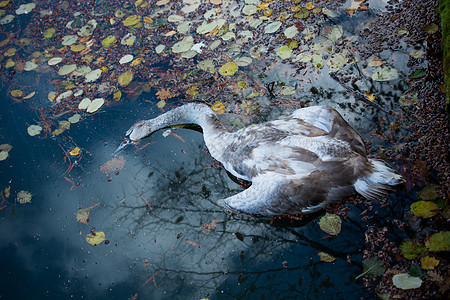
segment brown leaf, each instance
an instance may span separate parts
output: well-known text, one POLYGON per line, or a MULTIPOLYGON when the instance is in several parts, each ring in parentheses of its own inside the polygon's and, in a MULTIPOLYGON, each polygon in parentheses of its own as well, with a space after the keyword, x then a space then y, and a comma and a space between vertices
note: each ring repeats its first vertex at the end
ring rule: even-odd
POLYGON ((204 232, 208 232, 216 228, 217 225, 219 221, 217 219, 213 219, 211 223, 205 223, 201 225, 201 231, 204 232))
POLYGON ((111 160, 100 166, 100 171, 106 174, 109 174, 107 173, 118 171, 123 169, 125 162, 125 160, 123 156, 119 156, 119 158, 114 157, 111 160))
POLYGON ((196 247, 200 247, 195 241, 187 240, 186 239, 186 243, 190 244, 191 245, 196 247))

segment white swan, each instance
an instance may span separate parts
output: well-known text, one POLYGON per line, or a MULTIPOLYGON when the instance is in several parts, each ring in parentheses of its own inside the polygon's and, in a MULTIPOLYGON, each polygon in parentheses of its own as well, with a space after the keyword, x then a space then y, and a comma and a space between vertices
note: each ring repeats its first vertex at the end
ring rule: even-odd
POLYGON ((286 118, 249 126, 234 132, 227 131, 210 107, 204 104, 190 103, 167 112, 153 119, 136 122, 126 133, 125 144, 138 141, 150 135, 155 131, 168 126, 184 124, 196 124, 202 127, 205 143, 212 156, 221 163, 234 176, 252 182, 250 188, 223 200, 230 208, 247 213, 271 216, 314 212, 333 202, 345 199, 357 192, 369 200, 385 196, 396 185, 404 181, 401 177, 381 161, 367 158, 364 144, 360 136, 341 116, 337 111, 329 107, 317 106, 299 109, 286 118))

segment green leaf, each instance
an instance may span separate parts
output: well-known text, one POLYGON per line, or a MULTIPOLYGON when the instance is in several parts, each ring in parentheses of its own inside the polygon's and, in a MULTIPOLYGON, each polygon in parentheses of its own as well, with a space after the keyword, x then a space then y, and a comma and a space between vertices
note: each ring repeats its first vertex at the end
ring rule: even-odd
POLYGON ((425 245, 429 251, 449 251, 450 249, 450 232, 446 231, 442 231, 432 235, 425 243, 425 245))
POLYGON ((384 264, 385 264, 384 260, 380 259, 377 257, 369 257, 371 258, 364 259, 362 263, 363 263, 363 271, 365 271, 354 279, 358 279, 363 276, 367 274, 368 276, 372 278, 384 274, 385 270, 384 264))
POLYGON ((423 69, 418 69, 416 70, 409 75, 409 78, 412 79, 416 79, 421 78, 425 76, 426 76, 426 71, 423 69))
POLYGON ((340 233, 341 229, 342 220, 341 219, 338 215, 326 213, 321 219, 320 218, 319 225, 320 229, 327 233, 331 235, 336 235, 340 233))
POLYGON ((426 186, 416 195, 421 199, 424 200, 433 200, 439 197, 439 194, 437 190, 437 185, 434 184, 430 184, 426 186))
POLYGON ((422 245, 418 243, 414 242, 402 242, 401 246, 400 244, 400 249, 403 257, 404 257, 411 260, 427 252, 427 249, 422 245))
POLYGON ((434 202, 430 201, 417 201, 410 206, 411 210, 416 216, 426 218, 430 218, 438 214, 439 207, 434 202))

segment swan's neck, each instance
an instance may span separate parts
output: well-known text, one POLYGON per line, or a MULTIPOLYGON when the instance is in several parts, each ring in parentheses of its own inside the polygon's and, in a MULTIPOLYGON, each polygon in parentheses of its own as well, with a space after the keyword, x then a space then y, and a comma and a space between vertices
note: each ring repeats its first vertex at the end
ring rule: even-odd
POLYGON ((224 127, 210 107, 204 104, 190 103, 174 109, 163 114, 154 119, 150 120, 151 123, 150 128, 154 131, 170 126, 188 124, 195 124, 200 126, 203 131, 205 143, 213 157, 220 161, 221 155, 226 146, 222 144, 228 140, 225 135, 230 134, 224 127))

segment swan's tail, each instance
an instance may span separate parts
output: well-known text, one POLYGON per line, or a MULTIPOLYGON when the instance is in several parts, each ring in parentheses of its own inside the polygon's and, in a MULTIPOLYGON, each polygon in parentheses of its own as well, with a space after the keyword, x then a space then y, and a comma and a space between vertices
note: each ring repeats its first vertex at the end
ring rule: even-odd
POLYGON ((357 192, 366 198, 370 200, 375 200, 386 195, 395 189, 395 186, 405 181, 401 175, 397 174, 394 170, 387 166, 384 162, 377 160, 373 159, 369 159, 369 161, 373 167, 373 172, 364 177, 360 178, 355 182, 354 186, 357 192))

